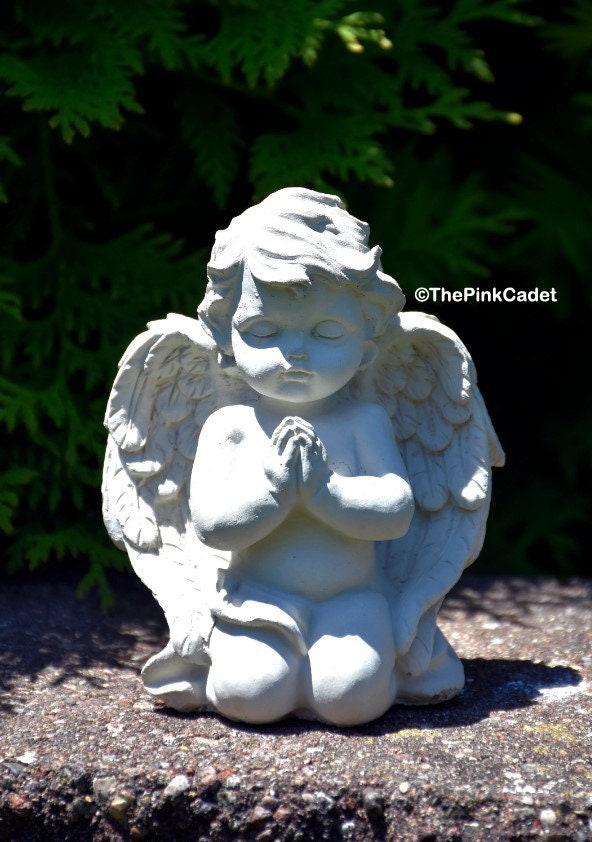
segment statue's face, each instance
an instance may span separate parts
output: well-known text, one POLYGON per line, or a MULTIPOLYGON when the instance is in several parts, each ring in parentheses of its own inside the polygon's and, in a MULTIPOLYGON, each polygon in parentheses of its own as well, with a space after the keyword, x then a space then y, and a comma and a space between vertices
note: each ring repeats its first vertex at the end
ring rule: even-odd
POLYGON ((241 297, 232 321, 232 346, 237 366, 246 382, 260 394, 277 400, 296 404, 322 400, 339 391, 358 371, 364 354, 365 342, 365 321, 359 301, 349 289, 330 285, 319 278, 310 285, 273 285, 259 282, 245 269, 241 297))

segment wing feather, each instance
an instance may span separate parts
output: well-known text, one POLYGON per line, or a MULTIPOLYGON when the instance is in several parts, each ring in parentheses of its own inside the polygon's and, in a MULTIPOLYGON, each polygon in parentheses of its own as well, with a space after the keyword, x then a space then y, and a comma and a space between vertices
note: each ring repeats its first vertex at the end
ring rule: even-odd
POLYGON ((399 395, 395 412, 396 422, 396 435, 399 440, 404 441, 414 436, 418 425, 417 406, 409 399, 404 395, 399 395))
POLYGON ((431 455, 427 454, 419 442, 414 439, 409 439, 401 443, 401 449, 405 463, 408 469, 410 479, 415 498, 421 509, 425 511, 435 512, 443 508, 449 497, 449 491, 444 460, 440 455, 435 454, 431 455))
POLYGON ((453 426, 443 415, 435 400, 421 402, 421 405, 416 404, 418 420, 416 431, 417 438, 425 450, 432 453, 437 453, 445 450, 451 442, 453 434, 453 426))
POLYGON ((408 374, 405 383, 405 393, 411 401, 417 402, 426 400, 430 395, 434 387, 436 380, 436 375, 431 365, 415 353, 407 365, 408 374))
POLYGON ((159 543, 159 533, 154 512, 142 495, 139 486, 126 469, 117 451, 115 442, 111 440, 108 444, 110 451, 106 464, 104 484, 104 518, 109 532, 115 543, 121 545, 121 541, 125 541, 145 550, 154 549, 159 543))
MULTIPOLYGON (((222 378, 216 360, 216 348, 197 320, 170 313, 168 318, 150 323, 147 330, 132 342, 122 358, 109 400, 105 420, 109 434, 103 481, 104 517, 109 533, 118 546, 127 550, 135 570, 152 591, 164 609, 170 624, 187 615, 181 625, 189 623, 188 616, 206 616, 205 600, 198 595, 211 572, 208 561, 212 551, 200 544, 190 528, 189 484, 199 433, 204 420, 221 405, 218 395, 231 395, 231 390, 218 389, 216 378, 222 378), (188 594, 193 594, 188 608, 188 594)), ((216 557, 215 570, 221 559, 216 557)))
POLYGON ((460 403, 449 398, 442 385, 438 383, 434 394, 434 398, 444 418, 452 425, 459 425, 469 420, 471 412, 470 402, 468 400, 460 403))
POLYGON ((503 464, 503 454, 478 389, 475 369, 467 350, 455 333, 432 317, 419 313, 403 313, 394 319, 379 344, 380 350, 372 369, 364 374, 366 396, 374 375, 374 395, 387 407, 408 473, 416 501, 416 512, 409 530, 402 538, 388 542, 381 552, 392 588, 391 603, 397 649, 407 668, 416 675, 428 667, 436 628, 437 609, 444 596, 461 575, 462 570, 476 558, 482 545, 489 506, 491 466, 503 464))

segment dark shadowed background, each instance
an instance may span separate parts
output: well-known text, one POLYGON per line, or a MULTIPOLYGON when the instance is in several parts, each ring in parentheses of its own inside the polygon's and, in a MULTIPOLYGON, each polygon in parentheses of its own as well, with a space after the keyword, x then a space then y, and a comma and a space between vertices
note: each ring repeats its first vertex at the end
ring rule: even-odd
POLYGON ((147 321, 175 310, 192 316, 205 288, 205 266, 216 230, 254 201, 285 185, 302 185, 341 195, 353 214, 371 223, 372 242, 382 245, 384 268, 396 277, 408 296, 408 308, 433 312, 461 335, 477 364, 482 391, 509 460, 495 476, 493 508, 485 547, 475 571, 589 575, 590 472, 592 452, 589 328, 592 299, 592 167, 592 1, 559 3, 513 0, 319 0, 129 0, 81 4, 73 0, 15 0, 0 11, 0 268, 2 473, 0 477, 0 527, 6 538, 2 561, 4 573, 79 569, 82 592, 95 585, 109 603, 109 568, 127 566, 126 557, 110 545, 100 517, 100 472, 105 439, 101 418, 120 354, 147 321), (416 288, 555 290, 556 303, 415 303, 416 288))

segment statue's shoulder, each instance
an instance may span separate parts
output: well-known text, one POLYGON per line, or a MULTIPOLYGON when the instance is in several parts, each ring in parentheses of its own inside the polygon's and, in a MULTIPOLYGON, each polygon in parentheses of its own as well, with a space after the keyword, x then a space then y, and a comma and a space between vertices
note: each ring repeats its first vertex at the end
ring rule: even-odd
POLYGON ((379 428, 386 427, 390 428, 391 421, 386 410, 380 403, 369 401, 357 400, 349 404, 348 415, 348 420, 357 424, 357 427, 365 431, 366 427, 371 428, 379 428))
POLYGON ((209 437, 213 435, 220 441, 230 441, 235 444, 243 440, 248 433, 256 424, 255 415, 253 407, 246 404, 232 404, 217 409, 209 416, 203 427, 202 434, 209 437))

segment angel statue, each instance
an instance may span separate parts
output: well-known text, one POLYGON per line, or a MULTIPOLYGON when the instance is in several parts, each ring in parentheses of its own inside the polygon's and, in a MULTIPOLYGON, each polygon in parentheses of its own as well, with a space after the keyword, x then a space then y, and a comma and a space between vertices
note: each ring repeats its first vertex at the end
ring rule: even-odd
POLYGON ((424 704, 450 699, 464 687, 463 666, 436 623, 443 598, 482 547, 490 499, 491 465, 503 465, 503 454, 479 392, 472 359, 458 337, 431 315, 401 311, 405 300, 399 285, 381 269, 381 248, 368 246, 369 227, 349 214, 339 198, 306 189, 286 187, 247 210, 217 234, 208 269, 208 285, 196 319, 173 313, 151 324, 124 352, 104 420, 109 434, 103 481, 104 519, 113 541, 128 552, 134 570, 163 607, 170 629, 170 642, 147 662, 141 674, 147 691, 178 710, 213 710, 230 719, 262 724, 292 715, 349 727, 381 716, 393 703, 424 704))

